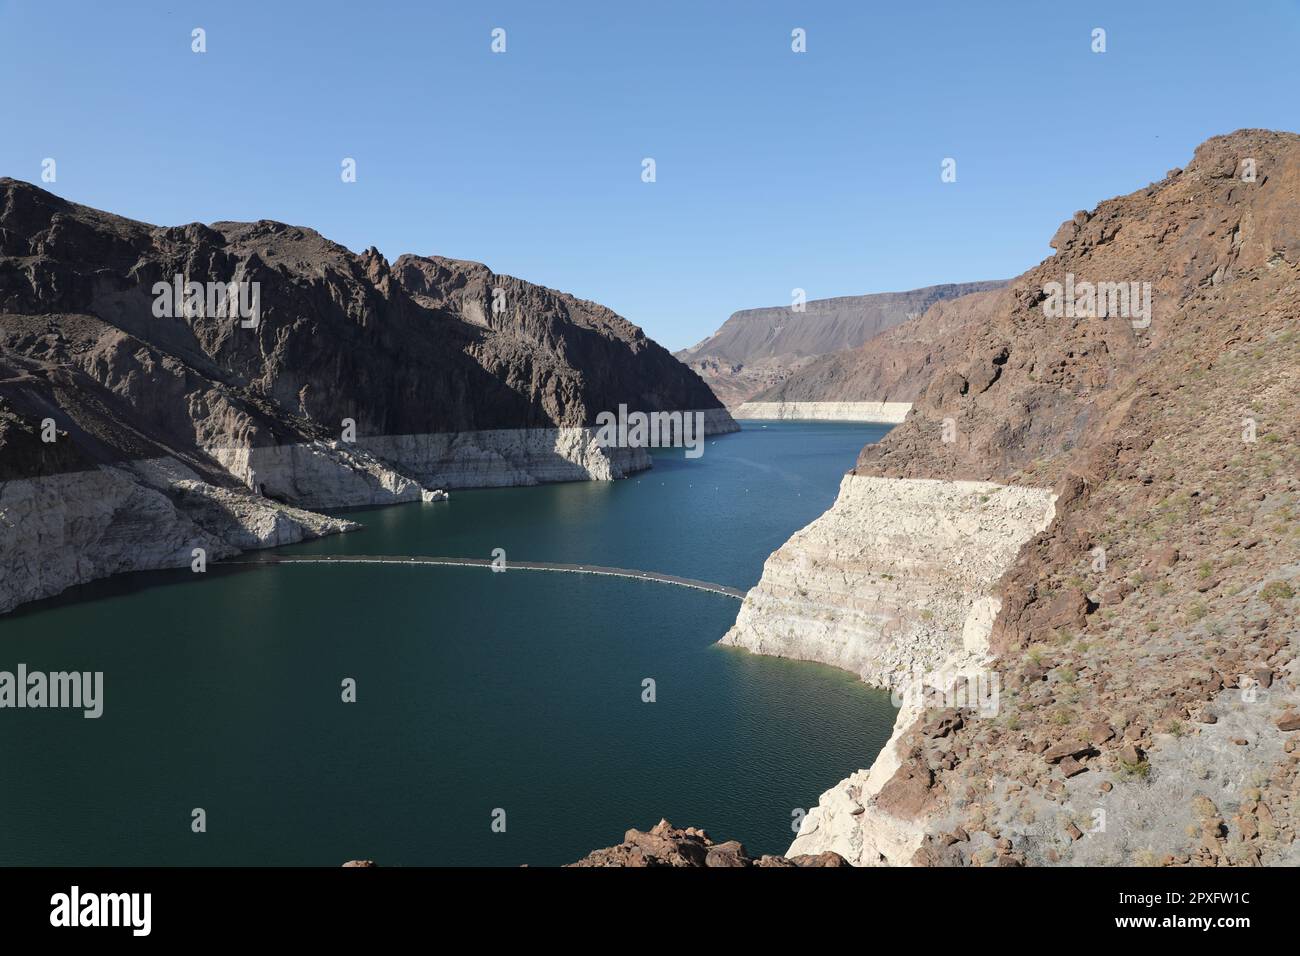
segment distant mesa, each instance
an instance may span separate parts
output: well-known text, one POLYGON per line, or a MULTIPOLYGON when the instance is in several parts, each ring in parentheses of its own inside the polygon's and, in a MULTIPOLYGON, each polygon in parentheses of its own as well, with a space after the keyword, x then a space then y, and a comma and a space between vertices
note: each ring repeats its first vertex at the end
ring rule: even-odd
MULTIPOLYGON (((751 401, 899 401, 888 394, 867 394, 816 371, 792 392, 800 397, 788 400, 780 391, 780 385, 832 356, 850 353, 903 323, 920 322, 932 305, 1002 288, 1003 280, 939 285, 908 291, 809 300, 800 313, 788 305, 744 310, 732 314, 713 336, 675 355, 698 373, 730 409, 751 401)), ((890 361, 888 352, 882 352, 878 360, 887 366, 890 361)))

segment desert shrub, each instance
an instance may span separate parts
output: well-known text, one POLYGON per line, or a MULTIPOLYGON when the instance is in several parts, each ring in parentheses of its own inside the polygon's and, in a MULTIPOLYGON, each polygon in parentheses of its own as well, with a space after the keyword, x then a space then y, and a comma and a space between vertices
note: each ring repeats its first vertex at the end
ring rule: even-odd
POLYGON ((1291 600, 1295 594, 1294 588, 1289 583, 1279 580, 1268 582, 1261 590, 1259 595, 1261 599, 1267 603, 1272 604, 1285 600, 1291 600))

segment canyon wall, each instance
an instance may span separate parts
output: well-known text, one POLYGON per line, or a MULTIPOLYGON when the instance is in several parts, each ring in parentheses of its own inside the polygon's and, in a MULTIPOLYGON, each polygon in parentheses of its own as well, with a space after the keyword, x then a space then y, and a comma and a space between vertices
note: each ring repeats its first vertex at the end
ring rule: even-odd
POLYGON ((738 428, 704 383, 631 323, 599 304, 493 272, 481 263, 406 255, 391 265, 374 248, 358 255, 308 229, 267 221, 158 227, 74 204, 27 183, 0 178, 0 502, 0 577, 15 583, 0 592, 0 610, 115 571, 187 565, 193 546, 221 555, 233 548, 268 546, 347 527, 303 510, 419 501, 434 489, 616 479, 651 465, 645 448, 605 446, 596 440, 595 423, 603 412, 700 412, 706 436, 738 428), (219 296, 234 282, 237 295, 219 296))
POLYGON ((956 650, 985 643, 992 618, 987 612, 996 585, 1022 545, 1051 521, 1054 497, 1049 490, 1012 487, 985 482, 953 482, 846 475, 833 508, 792 537, 765 562, 761 580, 746 596, 736 622, 720 642, 765 654, 824 663, 847 669, 874 686, 892 687, 903 673, 936 670, 956 650))
POLYGON ((774 553, 724 642, 756 651, 844 666, 870 682, 904 691, 904 703, 888 745, 824 794, 806 817, 789 854, 835 851, 854 864, 987 865, 1067 864, 1244 866, 1293 861, 1300 832, 1300 761, 1295 757, 1300 721, 1300 535, 1300 282, 1300 135, 1244 129, 1203 143, 1186 169, 1066 220, 1051 241, 1057 253, 996 294, 989 314, 916 351, 917 365, 930 368, 904 422, 862 453, 833 508, 774 553), (1148 284, 1150 306, 1118 311, 1086 295, 1121 284, 1148 284), (959 692, 974 679, 1001 689, 987 713, 959 692), (1053 284, 1080 282, 1069 309, 1053 309, 1053 284))
POLYGON ((905 731, 923 716, 922 686, 981 678, 988 658, 989 636, 1000 605, 996 587, 1023 545, 1052 522, 1056 497, 1049 489, 1016 487, 986 482, 880 478, 847 474, 833 507, 795 535, 766 561, 760 582, 745 598, 736 622, 720 642, 759 653, 829 664, 855 673, 866 683, 893 691, 902 702, 893 735, 869 769, 858 771, 825 793, 805 817, 788 856, 834 852, 855 865, 906 864, 921 845, 926 827, 910 813, 891 813, 900 795, 886 790, 884 801, 876 799, 901 767, 896 749, 905 731))

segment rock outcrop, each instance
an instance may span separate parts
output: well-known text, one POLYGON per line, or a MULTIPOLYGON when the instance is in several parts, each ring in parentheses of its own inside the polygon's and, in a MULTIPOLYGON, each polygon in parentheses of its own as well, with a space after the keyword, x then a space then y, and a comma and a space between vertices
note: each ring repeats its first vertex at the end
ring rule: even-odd
POLYGON ((310 512, 189 477, 159 482, 149 471, 151 462, 138 467, 101 465, 88 470, 0 481, 0 611, 58 593, 71 586, 120 572, 191 566, 200 548, 205 561, 226 557, 244 549, 272 547, 357 528, 355 523, 310 512))
POLYGON ((765 562, 761 581, 746 595, 736 622, 720 643, 776 656, 821 662, 852 671, 869 684, 890 689, 912 672, 937 670, 955 651, 986 649, 996 601, 992 591, 1024 543, 1051 523, 1055 496, 1048 490, 974 482, 898 480, 848 474, 837 498, 830 511, 797 533, 765 562))
POLYGON ((307 509, 417 501, 439 488, 618 478, 651 464, 645 449, 604 446, 593 427, 601 411, 699 411, 708 435, 738 427, 702 381, 635 326, 595 303, 493 273, 483 264, 404 255, 391 266, 374 248, 358 256, 308 229, 267 221, 159 228, 74 204, 26 183, 0 178, 0 482, 0 611, 109 572, 189 564, 194 547, 215 555, 348 529, 349 524, 306 514, 307 509), (43 512, 36 528, 27 509, 43 512))
POLYGON ((1003 286, 1003 281, 946 284, 908 291, 810 300, 803 304, 804 311, 798 313, 788 306, 751 309, 734 312, 713 336, 675 355, 698 373, 730 408, 754 398, 762 401, 891 400, 888 395, 866 397, 812 394, 806 387, 788 397, 774 393, 786 379, 817 366, 819 357, 855 349, 886 331, 920 316, 936 303, 1003 286))
POLYGON ((930 372, 905 421, 862 455, 833 509, 774 554, 727 642, 841 664, 882 685, 891 666, 913 659, 927 673, 906 681, 896 731, 874 764, 828 791, 807 817, 790 853, 833 850, 855 864, 1010 865, 1064 863, 1249 865, 1294 862, 1300 763, 1296 726, 1300 543, 1300 135, 1245 129, 1204 143, 1185 169, 1066 221, 1052 242, 1058 252, 996 294, 991 314, 925 349, 930 372), (943 488, 914 538, 885 530, 917 521, 908 503, 922 484, 943 488), (1028 510, 981 528, 985 494, 1020 499, 1028 510), (973 706, 959 691, 979 678, 1001 690, 993 707, 973 706))
POLYGON ((736 840, 716 844, 704 830, 691 827, 675 828, 666 820, 662 820, 649 831, 628 830, 621 844, 594 851, 570 867, 668 867, 685 868, 708 867, 836 867, 848 865, 842 857, 832 852, 787 857, 768 855, 753 859, 736 840))

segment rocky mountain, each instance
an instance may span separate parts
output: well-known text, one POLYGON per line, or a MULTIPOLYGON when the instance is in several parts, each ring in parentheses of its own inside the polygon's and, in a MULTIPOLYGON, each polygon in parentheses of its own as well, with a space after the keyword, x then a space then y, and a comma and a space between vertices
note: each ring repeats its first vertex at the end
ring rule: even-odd
POLYGON ((1253 865, 1300 862, 1300 674, 1296 660, 1300 628, 1300 135, 1244 129, 1203 143, 1185 169, 1066 220, 1051 243, 1057 252, 981 305, 982 315, 919 347, 895 379, 879 364, 866 372, 881 388, 899 387, 918 366, 931 368, 904 422, 863 453, 831 509, 773 554, 724 641, 754 651, 836 664, 896 693, 902 702, 893 737, 873 763, 825 793, 808 815, 789 853, 839 852, 853 864, 1024 865, 1253 865))
POLYGON ((909 291, 823 299, 806 301, 803 312, 796 312, 789 306, 750 309, 734 312, 713 336, 675 355, 698 373, 730 408, 782 383, 786 378, 814 362, 817 357, 857 347, 885 331, 923 314, 933 303, 1003 286, 1003 282, 973 282, 940 285, 909 291))
POLYGON ((158 227, 77 205, 21 181, 0 181, 0 611, 114 571, 188 565, 195 547, 213 557, 347 529, 349 524, 312 513, 309 509, 418 500, 427 489, 620 477, 650 464, 645 449, 603 447, 591 427, 601 411, 700 410, 707 434, 737 427, 703 382, 632 324, 602 306, 455 260, 404 256, 391 265, 373 248, 359 256, 308 229, 268 221, 158 227))

